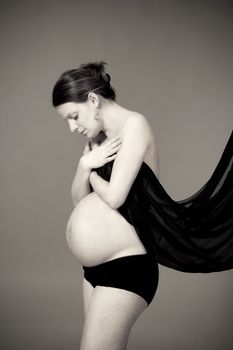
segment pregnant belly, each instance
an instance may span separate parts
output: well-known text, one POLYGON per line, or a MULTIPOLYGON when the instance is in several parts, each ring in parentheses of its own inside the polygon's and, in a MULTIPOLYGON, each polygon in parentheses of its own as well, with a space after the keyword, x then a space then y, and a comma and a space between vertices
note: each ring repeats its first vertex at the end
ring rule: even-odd
POLYGON ((128 223, 122 215, 117 210, 110 208, 94 191, 83 198, 74 209, 70 217, 67 225, 66 234, 67 242, 69 247, 81 263, 82 265, 89 266, 93 266, 120 256, 147 253, 137 234, 133 226, 128 223))

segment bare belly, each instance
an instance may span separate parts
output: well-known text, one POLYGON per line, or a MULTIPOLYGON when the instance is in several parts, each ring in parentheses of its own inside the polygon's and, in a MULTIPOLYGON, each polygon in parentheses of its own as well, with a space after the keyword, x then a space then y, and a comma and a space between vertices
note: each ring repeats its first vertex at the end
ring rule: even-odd
POLYGON ((68 245, 81 264, 87 266, 93 266, 118 257, 126 255, 140 254, 147 253, 137 234, 133 226, 128 223, 122 215, 117 210, 110 208, 94 191, 83 198, 74 209, 67 224, 66 235, 68 245))

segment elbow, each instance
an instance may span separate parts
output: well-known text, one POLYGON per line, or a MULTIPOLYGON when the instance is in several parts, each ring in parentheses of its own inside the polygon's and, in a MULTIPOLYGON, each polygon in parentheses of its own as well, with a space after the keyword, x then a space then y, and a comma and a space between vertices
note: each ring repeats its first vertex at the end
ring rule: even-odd
POLYGON ((79 201, 72 200, 73 204, 74 209, 77 205, 79 203, 77 202, 79 201))
POLYGON ((72 197, 72 202, 74 207, 76 207, 78 203, 79 202, 77 198, 72 197))
POLYGON ((111 208, 116 210, 123 205, 124 201, 124 200, 121 199, 116 196, 112 196, 110 200, 109 199, 108 203, 111 208))

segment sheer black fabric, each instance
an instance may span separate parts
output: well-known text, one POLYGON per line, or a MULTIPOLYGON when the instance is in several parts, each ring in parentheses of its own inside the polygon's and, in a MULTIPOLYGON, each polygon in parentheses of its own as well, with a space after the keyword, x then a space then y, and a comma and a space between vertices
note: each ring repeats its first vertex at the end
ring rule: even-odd
MULTIPOLYGON (((171 198, 149 166, 144 161, 123 205, 117 209, 120 213, 135 229, 147 252, 151 255, 161 264, 176 270, 187 272, 201 272, 206 273, 227 270, 233 268, 233 169, 232 165, 233 157, 233 130, 216 167, 209 180, 195 193, 190 197, 180 201, 176 201, 171 198)), ((114 160, 95 170, 105 181, 110 181, 111 172, 114 160)))

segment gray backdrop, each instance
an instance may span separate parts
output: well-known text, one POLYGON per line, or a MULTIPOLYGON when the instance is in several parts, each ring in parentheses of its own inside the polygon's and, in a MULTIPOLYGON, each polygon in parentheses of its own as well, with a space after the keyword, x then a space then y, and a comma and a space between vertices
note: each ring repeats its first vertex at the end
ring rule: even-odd
MULTIPOLYGON (((86 140, 84 136, 69 132, 68 126, 56 113, 51 104, 51 94, 53 86, 59 75, 65 70, 78 67, 83 62, 105 59, 108 64, 107 68, 118 96, 118 103, 125 107, 143 113, 152 125, 159 146, 160 160, 160 181, 171 196, 176 200, 188 197, 200 188, 209 178, 218 162, 233 127, 233 101, 232 97, 233 77, 233 40, 232 7, 229 1, 105 1, 96 2, 72 1, 2 1, 0 18, 1 34, 1 194, 1 227, 0 260, 1 264, 0 309, 1 325, 0 348, 6 350, 10 349, 77 350, 83 323, 82 285, 82 267, 68 248, 65 238, 65 227, 72 208, 70 189, 74 174, 86 140)), ((151 306, 140 316, 131 333, 128 349, 189 350, 231 350, 233 346, 232 324, 233 320, 232 309, 233 271, 208 274, 190 274, 174 271, 160 265, 160 278, 158 290, 151 306)))

